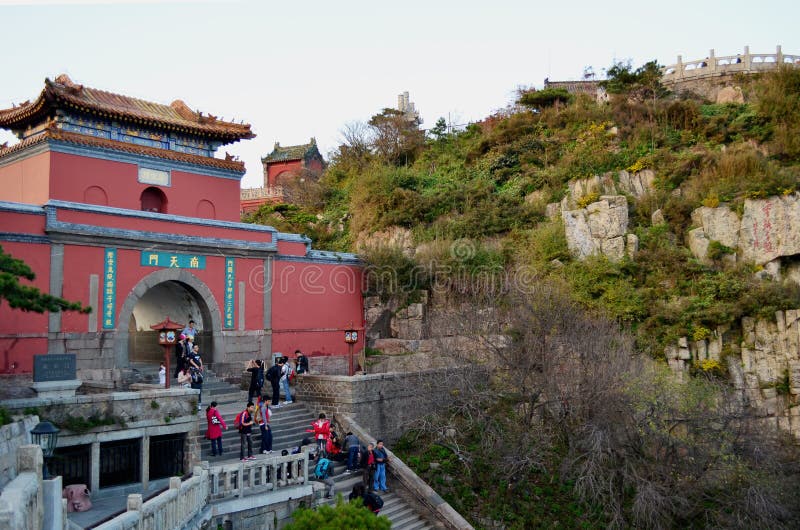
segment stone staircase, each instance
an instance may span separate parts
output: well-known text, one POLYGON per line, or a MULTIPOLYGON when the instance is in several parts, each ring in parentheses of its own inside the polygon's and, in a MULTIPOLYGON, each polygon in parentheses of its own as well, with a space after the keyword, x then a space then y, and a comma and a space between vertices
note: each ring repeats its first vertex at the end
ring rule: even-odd
MULTIPOLYGON (((233 424, 235 416, 245 408, 248 392, 239 390, 231 385, 224 389, 225 383, 207 387, 204 381, 203 395, 204 407, 198 417, 198 429, 202 437, 207 429, 207 422, 205 418, 205 404, 216 399, 220 413, 229 428, 223 431, 223 456, 211 456, 210 442, 202 438, 201 451, 201 460, 213 464, 239 462, 239 435, 233 424), (205 396, 209 387, 209 398, 205 396)), ((273 409, 271 424, 273 436, 273 455, 279 455, 282 449, 290 451, 294 446, 299 446, 303 438, 311 434, 306 432, 317 416, 301 404, 294 403, 273 409)), ((383 494, 384 506, 379 514, 391 520, 393 529, 402 530, 419 530, 436 528, 419 515, 392 489, 394 486, 389 479, 390 493, 383 494)), ((340 494, 346 499, 355 484, 360 483, 362 475, 360 470, 352 474, 345 474, 346 466, 344 462, 334 462, 333 474, 336 495, 340 494)), ((259 454, 261 434, 259 428, 254 428, 252 436, 254 457, 267 459, 272 455, 259 454)), ((219 382, 211 374, 207 374, 205 381, 219 382)), ((333 499, 323 499, 324 503, 335 504, 336 500, 335 495, 333 499)), ((309 474, 313 474, 313 460, 309 466, 309 474)))

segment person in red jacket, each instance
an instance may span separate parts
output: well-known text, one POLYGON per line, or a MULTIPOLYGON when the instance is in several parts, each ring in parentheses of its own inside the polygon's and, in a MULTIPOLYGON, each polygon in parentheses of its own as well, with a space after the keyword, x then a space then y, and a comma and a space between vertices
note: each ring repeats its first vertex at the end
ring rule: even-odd
POLYGON ((326 447, 328 438, 330 434, 330 422, 326 418, 325 413, 320 413, 318 419, 311 424, 312 428, 306 432, 313 432, 313 434, 317 444, 318 457, 327 457, 326 447))
POLYGON ((206 436, 211 442, 212 456, 222 455, 223 451, 222 446, 222 428, 227 429, 227 426, 224 421, 218 410, 216 401, 212 401, 206 410, 206 414, 208 425, 206 436))

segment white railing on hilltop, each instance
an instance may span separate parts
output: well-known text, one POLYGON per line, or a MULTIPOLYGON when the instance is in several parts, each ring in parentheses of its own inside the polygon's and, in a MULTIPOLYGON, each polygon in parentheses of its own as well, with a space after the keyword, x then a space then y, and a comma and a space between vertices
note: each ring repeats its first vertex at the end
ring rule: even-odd
POLYGON ((217 501, 273 491, 280 488, 304 484, 308 482, 308 455, 305 451, 298 454, 270 457, 264 459, 260 458, 251 461, 217 465, 207 467, 209 478, 209 501, 217 501))
POLYGON ((714 49, 710 50, 709 56, 703 59, 684 62, 679 54, 676 64, 668 65, 662 69, 662 82, 666 84, 682 82, 686 80, 717 76, 734 73, 751 73, 775 69, 778 65, 785 64, 800 66, 800 55, 788 55, 783 53, 779 45, 776 49, 776 54, 754 54, 750 52, 749 46, 745 46, 743 55, 715 56, 714 49))

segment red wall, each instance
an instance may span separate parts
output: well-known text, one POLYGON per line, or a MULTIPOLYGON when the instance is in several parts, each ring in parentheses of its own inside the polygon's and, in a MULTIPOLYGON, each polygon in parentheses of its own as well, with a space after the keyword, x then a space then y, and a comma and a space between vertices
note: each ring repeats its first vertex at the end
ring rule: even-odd
POLYGON ((351 266, 279 261, 274 261, 272 300, 273 350, 291 354, 298 348, 309 354, 345 354, 348 350, 344 338, 344 330, 351 327, 361 330, 358 343, 354 347, 358 352, 364 345, 362 298, 360 289, 361 283, 361 268, 351 266))
MULTIPOLYGON (((140 198, 142 191, 152 185, 138 182, 138 166, 134 164, 104 160, 63 153, 51 153, 50 198, 80 203, 84 202, 84 191, 91 186, 98 186, 104 189, 108 198, 108 206, 137 210, 141 208, 140 198)), ((236 179, 214 177, 173 170, 171 174, 171 186, 157 187, 164 192, 167 198, 167 213, 191 217, 196 217, 198 203, 202 200, 209 200, 214 206, 217 219, 236 222, 240 221, 239 210, 240 180, 236 179)))
POLYGON ((300 160, 293 160, 295 161, 281 162, 269 162, 267 169, 267 186, 276 186, 276 176, 285 171, 296 171, 302 168, 300 160))
POLYGON ((0 167, 0 200, 42 205, 47 202, 49 195, 49 187, 48 180, 50 168, 50 153, 46 152, 20 160, 15 163, 0 167))
MULTIPOLYGON (((47 354, 48 315, 23 311, 19 309, 11 309, 6 301, 2 299, 0 306, 0 373, 11 373, 32 372, 33 364, 33 354, 47 354)), ((33 282, 21 281, 25 285, 33 285, 45 293, 49 293, 50 246, 46 244, 19 243, 4 241, 2 245, 4 251, 26 262, 37 274, 33 282)), ((4 212, 0 212, 0 223, 5 222, 4 212)))

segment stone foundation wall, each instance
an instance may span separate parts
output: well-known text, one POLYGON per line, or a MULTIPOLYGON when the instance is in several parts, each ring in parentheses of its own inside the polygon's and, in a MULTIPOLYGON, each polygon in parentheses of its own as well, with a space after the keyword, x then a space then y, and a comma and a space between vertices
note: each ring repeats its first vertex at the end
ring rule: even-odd
POLYGON ((477 366, 452 367, 407 373, 392 373, 352 376, 322 376, 309 374, 298 378, 295 388, 299 400, 307 405, 314 413, 323 412, 330 417, 345 414, 351 416, 370 433, 391 443, 399 438, 415 420, 448 403, 448 398, 454 393, 463 392, 472 385, 477 385, 488 378, 487 369, 477 366))
POLYGON ((32 416, 28 415, 0 428, 0 490, 18 474, 17 463, 17 450, 20 446, 30 444, 31 440, 30 431, 38 424, 39 420, 38 416, 32 416))

